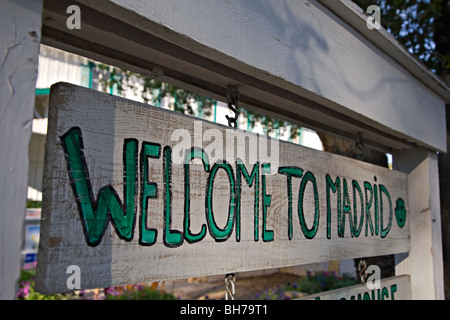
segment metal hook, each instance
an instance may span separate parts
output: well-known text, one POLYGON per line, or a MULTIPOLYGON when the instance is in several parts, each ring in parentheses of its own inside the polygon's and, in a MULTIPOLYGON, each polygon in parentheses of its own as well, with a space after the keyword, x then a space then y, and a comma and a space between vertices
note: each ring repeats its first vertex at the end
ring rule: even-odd
POLYGON ((364 145, 362 139, 362 134, 363 133, 359 132, 357 134, 356 145, 355 143, 356 147, 358 150, 355 157, 357 158, 355 159, 361 160, 363 159, 364 149, 364 145))
POLYGON ((228 105, 229 109, 233 112, 235 116, 234 117, 230 117, 226 114, 226 118, 228 122, 228 126, 231 127, 237 128, 237 122, 239 114, 238 109, 237 111, 239 100, 239 90, 234 86, 229 85, 227 89, 227 92, 226 97, 228 101, 228 105))
POLYGON ((232 273, 226 275, 224 280, 226 285, 225 301, 226 300, 234 300, 235 289, 235 285, 236 277, 234 273, 232 273))
POLYGON ((367 267, 366 263, 364 259, 362 259, 359 261, 358 268, 358 274, 360 278, 362 284, 366 282, 367 274, 367 267))

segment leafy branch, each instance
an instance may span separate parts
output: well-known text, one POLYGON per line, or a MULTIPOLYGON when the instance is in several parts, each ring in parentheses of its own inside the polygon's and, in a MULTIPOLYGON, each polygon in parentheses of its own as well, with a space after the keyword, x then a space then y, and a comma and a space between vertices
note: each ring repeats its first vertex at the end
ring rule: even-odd
POLYGON ((381 25, 388 31, 414 55, 434 72, 438 75, 444 77, 450 73, 450 2, 445 0, 352 0, 364 10, 371 5, 376 5, 380 7, 381 13, 381 25))
MULTIPOLYGON (((100 89, 106 92, 116 89, 119 95, 124 96, 127 91, 131 91, 138 95, 140 95, 144 102, 154 105, 161 105, 163 100, 168 98, 174 111, 179 112, 193 116, 203 115, 209 117, 212 113, 212 108, 215 104, 215 100, 175 86, 157 79, 141 75, 127 70, 114 67, 103 64, 95 64, 96 71, 101 75, 97 78, 100 89)), ((290 139, 294 139, 299 136, 300 126, 243 108, 239 108, 239 113, 246 116, 252 128, 258 123, 262 125, 267 136, 275 130, 280 130, 281 134, 285 133, 288 127, 290 127, 290 139)))

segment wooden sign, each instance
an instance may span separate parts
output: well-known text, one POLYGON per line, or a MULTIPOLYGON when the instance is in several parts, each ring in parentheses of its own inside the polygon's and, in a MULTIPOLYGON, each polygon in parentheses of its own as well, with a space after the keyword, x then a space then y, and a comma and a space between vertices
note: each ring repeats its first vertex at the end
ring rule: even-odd
POLYGON ((296 300, 411 300, 411 284, 409 275, 402 275, 404 276, 390 277, 392 278, 381 279, 378 288, 370 287, 366 284, 362 284, 338 289, 308 296, 296 300))
POLYGON ((37 289, 45 293, 71 291, 67 283, 70 270, 80 270, 80 288, 91 288, 272 268, 350 258, 409 252, 409 233, 407 176, 402 173, 324 152, 242 131, 72 85, 59 83, 52 88, 46 151, 42 221, 37 276, 37 289))

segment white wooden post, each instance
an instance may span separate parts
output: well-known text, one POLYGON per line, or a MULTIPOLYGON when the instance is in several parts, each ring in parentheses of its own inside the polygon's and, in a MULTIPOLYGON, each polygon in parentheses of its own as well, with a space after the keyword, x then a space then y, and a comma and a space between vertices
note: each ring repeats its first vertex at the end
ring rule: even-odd
POLYGON ((412 299, 444 299, 443 274, 443 266, 439 188, 439 181, 437 157, 436 153, 419 150, 411 150, 394 153, 394 165, 395 169, 408 173, 410 207, 409 211, 411 231, 411 250, 408 257, 399 263, 396 268, 396 274, 409 274, 411 277, 412 299))
POLYGON ((2 1, 0 13, 0 31, 1 35, 0 48, 0 121, 0 181, 0 299, 14 299, 20 270, 20 255, 23 238, 23 227, 26 203, 28 168, 28 146, 31 135, 31 129, 33 114, 35 84, 36 80, 41 30, 42 0, 8 0, 2 1))

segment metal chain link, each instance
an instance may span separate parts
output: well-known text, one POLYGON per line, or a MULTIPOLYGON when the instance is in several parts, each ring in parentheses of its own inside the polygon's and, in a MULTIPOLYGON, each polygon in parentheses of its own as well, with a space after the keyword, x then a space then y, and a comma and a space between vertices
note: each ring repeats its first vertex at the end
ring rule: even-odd
POLYGON ((238 110, 239 96, 239 91, 236 87, 229 85, 227 90, 227 94, 226 96, 228 101, 228 105, 229 109, 233 112, 235 116, 233 117, 226 115, 226 118, 228 122, 228 126, 230 127, 237 128, 237 122, 239 114, 238 110))
POLYGON ((363 160, 364 151, 365 147, 362 140, 362 133, 360 132, 357 133, 356 148, 357 148, 356 159, 361 160, 363 160))
POLYGON ((361 259, 358 264, 358 276, 360 277, 361 283, 365 283, 367 278, 367 267, 366 263, 364 259, 361 259))
POLYGON ((235 290, 235 285, 236 277, 234 273, 230 273, 232 274, 227 274, 224 279, 226 287, 225 300, 234 300, 235 290))

